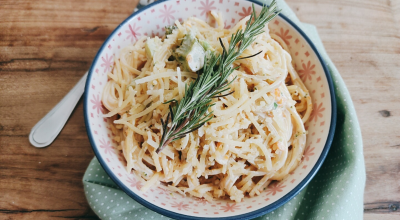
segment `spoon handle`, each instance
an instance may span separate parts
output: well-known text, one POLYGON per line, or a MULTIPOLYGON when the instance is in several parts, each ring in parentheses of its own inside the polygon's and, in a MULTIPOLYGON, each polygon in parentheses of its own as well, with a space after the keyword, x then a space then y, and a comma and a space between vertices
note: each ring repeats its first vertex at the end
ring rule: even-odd
POLYGON ((73 88, 54 108, 33 127, 30 133, 29 137, 30 143, 34 146, 38 148, 46 147, 52 143, 58 135, 66 123, 76 105, 83 93, 85 88, 85 84, 88 73, 87 71, 85 74, 73 88))

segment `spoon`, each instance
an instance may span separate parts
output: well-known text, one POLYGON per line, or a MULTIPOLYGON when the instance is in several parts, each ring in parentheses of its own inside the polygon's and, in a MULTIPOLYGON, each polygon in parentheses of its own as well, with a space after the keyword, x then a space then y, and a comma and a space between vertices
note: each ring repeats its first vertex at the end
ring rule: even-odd
MULTIPOLYGON (((35 147, 40 148, 46 147, 52 143, 61 131, 70 116, 76 105, 83 93, 85 88, 85 84, 88 73, 87 71, 84 75, 68 94, 64 98, 44 117, 33 127, 30 133, 29 138, 30 143, 35 147)), ((153 0, 140 0, 133 12, 137 11, 143 7, 155 1, 153 0)))
POLYGON ((33 127, 30 133, 29 138, 30 143, 35 147, 40 148, 46 147, 52 143, 61 131, 70 116, 76 105, 83 93, 85 88, 85 84, 88 73, 87 71, 79 81, 59 103, 44 117, 33 127))

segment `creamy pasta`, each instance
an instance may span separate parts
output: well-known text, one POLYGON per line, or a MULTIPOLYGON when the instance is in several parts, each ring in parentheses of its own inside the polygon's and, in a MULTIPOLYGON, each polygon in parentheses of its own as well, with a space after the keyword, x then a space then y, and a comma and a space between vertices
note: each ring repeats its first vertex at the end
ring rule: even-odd
POLYGON ((312 101, 307 89, 292 66, 291 57, 285 49, 287 45, 276 35, 270 34, 266 23, 263 34, 258 35, 254 43, 245 50, 241 58, 263 51, 256 56, 235 61, 234 66, 240 67, 232 73, 228 80, 234 80, 230 86, 230 95, 213 99, 214 105, 208 110, 214 114, 213 119, 196 131, 188 134, 182 139, 169 143, 158 155, 155 151, 159 146, 162 133, 161 117, 165 122, 169 110, 168 105, 163 103, 172 99, 180 100, 185 94, 185 85, 197 77, 196 73, 184 68, 178 60, 173 58, 184 37, 189 34, 193 34, 199 42, 207 42, 205 49, 221 54, 222 48, 218 38, 227 46, 233 33, 244 28, 249 17, 244 18, 231 29, 224 29, 224 23, 220 13, 211 12, 216 22, 213 26, 192 16, 182 23, 176 21, 174 26, 167 35, 161 38, 141 38, 134 44, 122 49, 111 72, 108 73, 108 80, 102 95, 102 102, 109 111, 105 116, 114 119, 111 126, 114 137, 127 162, 127 172, 134 172, 146 181, 141 190, 145 191, 160 184, 183 195, 189 195, 210 200, 217 198, 225 198, 240 202, 246 196, 252 197, 258 195, 273 181, 280 181, 296 168, 301 160, 306 142, 306 132, 304 124, 308 119, 312 110, 312 101))

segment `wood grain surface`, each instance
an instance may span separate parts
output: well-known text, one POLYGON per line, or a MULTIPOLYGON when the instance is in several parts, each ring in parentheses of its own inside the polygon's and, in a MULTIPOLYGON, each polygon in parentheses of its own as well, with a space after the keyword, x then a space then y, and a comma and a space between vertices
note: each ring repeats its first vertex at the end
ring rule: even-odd
MULTIPOLYGON (((50 147, 42 149, 36 149, 29 144, 28 135, 31 129, 75 84, 89 67, 99 47, 114 28, 132 12, 139 0, 49 0, 45 1, 17 0, 0 0, 0 219, 98 219, 90 209, 85 198, 81 181, 86 168, 94 155, 85 132, 82 101, 78 105, 62 132, 50 147)), ((400 44, 400 1, 382 0, 287 0, 288 4, 296 13, 301 21, 316 25, 327 51, 339 70, 346 83, 354 102, 362 130, 367 177, 364 200, 364 219, 400 219, 400 44)))

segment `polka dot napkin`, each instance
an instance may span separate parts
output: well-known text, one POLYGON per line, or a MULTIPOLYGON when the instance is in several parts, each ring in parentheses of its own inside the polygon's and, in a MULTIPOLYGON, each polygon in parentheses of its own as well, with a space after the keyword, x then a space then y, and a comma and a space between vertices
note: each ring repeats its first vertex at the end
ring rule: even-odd
MULTIPOLYGON (((331 149, 322 167, 312 181, 293 199, 279 208, 257 219, 285 219, 292 220, 305 219, 309 220, 318 219, 363 219, 363 195, 366 176, 363 155, 363 148, 361 134, 354 107, 348 91, 338 71, 328 56, 314 26, 300 22, 293 12, 284 1, 279 1, 279 7, 283 9, 282 13, 288 17, 302 29, 313 42, 325 60, 332 75, 336 94, 337 108, 337 122, 335 135, 331 149)), ((110 179, 95 157, 91 162, 83 178, 84 189, 89 204, 97 215, 102 219, 170 219, 144 207, 128 196, 110 179)), ((266 1, 267 5, 271 1, 266 1)))

